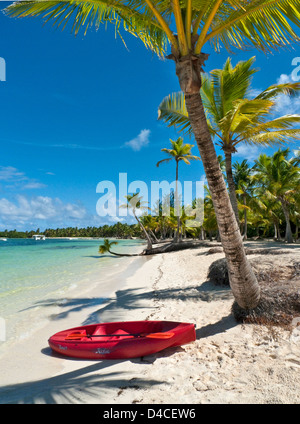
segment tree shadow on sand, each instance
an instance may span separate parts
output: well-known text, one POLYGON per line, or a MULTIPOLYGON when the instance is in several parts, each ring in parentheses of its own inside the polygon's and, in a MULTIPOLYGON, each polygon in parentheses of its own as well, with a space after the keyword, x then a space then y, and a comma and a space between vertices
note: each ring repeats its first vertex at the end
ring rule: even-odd
POLYGON ((192 285, 182 288, 181 287, 169 289, 153 290, 145 292, 138 289, 129 289, 117 290, 114 297, 110 298, 94 297, 67 299, 65 298, 52 298, 35 303, 32 307, 51 307, 54 305, 59 306, 60 312, 54 315, 50 316, 50 319, 55 320, 63 319, 71 313, 81 311, 88 308, 100 306, 99 308, 87 316, 82 325, 86 325, 99 322, 103 322, 102 315, 108 313, 114 317, 114 321, 118 321, 118 311, 129 311, 141 309, 153 308, 150 301, 154 299, 158 301, 171 300, 177 300, 184 301, 189 300, 210 302, 220 300, 225 300, 233 298, 230 288, 226 287, 218 287, 209 281, 205 281, 201 286, 192 285), (146 305, 149 300, 149 306, 146 305))
MULTIPOLYGON (((150 380, 139 378, 132 378, 132 373, 124 371, 118 372, 113 371, 113 365, 128 361, 104 360, 94 364, 81 367, 76 370, 42 380, 11 385, 0 388, 0 403, 9 403, 13 404, 20 403, 32 404, 39 403, 51 404, 72 403, 82 403, 82 397, 101 400, 101 393, 105 393, 110 389, 129 389, 136 390, 159 384, 166 384, 166 381, 150 380), (111 367, 111 372, 105 372, 111 367)), ((145 309, 145 303, 141 307, 140 302, 155 299, 163 301, 167 299, 180 300, 187 300, 207 302, 225 299, 232 297, 231 290, 227 287, 216 287, 213 283, 206 281, 201 286, 193 285, 183 288, 175 288, 159 290, 152 290, 147 292, 136 289, 130 289, 118 290, 113 298, 107 298, 49 299, 45 301, 36 303, 35 306, 46 307, 56 304, 60 306, 61 312, 51 319, 59 320, 65 318, 68 314, 88 308, 92 305, 99 306, 97 310, 89 314, 82 325, 101 322, 101 316, 106 312, 118 319, 118 310, 128 311, 141 308, 145 309)), ((196 330, 196 338, 200 339, 224 332, 238 324, 232 315, 228 315, 217 322, 196 330)), ((132 359, 135 364, 150 364, 160 357, 166 357, 184 349, 178 347, 169 348, 148 357, 132 359)), ((54 354, 50 348, 45 348, 42 353, 57 358, 59 354, 54 354)), ((67 358, 68 360, 80 361, 76 359, 67 358)), ((151 305, 149 309, 153 310, 151 305)), ((81 360, 82 364, 86 362, 81 360)))
POLYGON ((127 362, 125 360, 121 361, 105 360, 107 361, 97 361, 97 363, 83 367, 73 371, 56 376, 41 380, 11 385, 0 388, 0 404, 34 404, 38 403, 49 404, 60 404, 83 403, 82 397, 91 397, 91 399, 97 399, 101 404, 101 394, 107 393, 108 389, 125 388, 138 389, 160 384, 165 382, 140 378, 126 379, 126 372, 101 372, 117 363, 127 362))

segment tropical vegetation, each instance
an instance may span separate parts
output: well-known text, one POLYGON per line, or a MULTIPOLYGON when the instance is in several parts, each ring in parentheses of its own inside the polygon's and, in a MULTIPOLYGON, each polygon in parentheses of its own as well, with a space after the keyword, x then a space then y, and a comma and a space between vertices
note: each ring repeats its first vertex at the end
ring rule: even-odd
MULTIPOLYGON (((280 149, 269 155, 261 153, 251 167, 246 159, 233 163, 233 178, 237 196, 240 226, 244 239, 251 238, 273 238, 274 240, 291 242, 299 240, 300 212, 300 159, 298 151, 287 149, 280 149)), ((177 230, 177 217, 175 213, 174 191, 158 201, 156 206, 151 212, 137 193, 142 210, 138 220, 143 225, 144 229, 138 224, 131 224, 120 222, 110 225, 83 228, 73 227, 41 230, 39 229, 21 232, 15 230, 0 232, 0 237, 11 238, 31 238, 33 234, 43 234, 47 237, 84 237, 125 239, 140 238, 147 240, 145 232, 150 239, 152 244, 175 238, 177 230)), ((206 240, 211 240, 219 238, 217 221, 209 188, 205 186, 205 199, 194 199, 191 205, 181 206, 180 223, 180 238, 206 240), (201 225, 192 226, 193 214, 196 205, 204 208, 203 221, 201 225)), ((218 157, 222 168, 224 167, 222 158, 218 157)), ((131 194, 128 199, 135 197, 131 194)))
POLYGON ((139 195, 139 193, 134 193, 126 196, 127 203, 120 206, 120 208, 125 208, 132 212, 132 213, 134 217, 137 221, 147 241, 147 249, 151 249, 152 247, 152 241, 142 222, 137 215, 141 212, 150 210, 147 204, 147 203, 142 200, 142 196, 139 195))
MULTIPOLYGON (((272 85, 251 99, 251 77, 259 70, 252 68, 255 58, 253 57, 247 60, 238 62, 234 68, 229 57, 222 69, 216 69, 207 74, 201 88, 201 95, 210 132, 216 145, 220 146, 224 153, 227 181, 231 203, 239 225, 239 216, 235 184, 233 180, 232 165, 232 154, 236 153, 240 143, 245 143, 249 145, 266 146, 283 143, 291 140, 300 138, 300 129, 294 127, 300 123, 300 115, 296 114, 275 117, 275 111, 277 106, 276 99, 281 95, 296 96, 300 91, 300 83, 296 82, 272 85)), ((180 92, 168 96, 162 101, 159 107, 159 118, 171 126, 176 126, 180 130, 192 135, 192 130, 185 103, 184 93, 180 92)))
POLYGON ((168 157, 157 162, 156 166, 159 167, 160 164, 168 162, 174 160, 176 164, 175 189, 175 213, 177 217, 177 230, 175 234, 174 241, 179 242, 181 221, 180 216, 181 215, 180 200, 178 194, 179 163, 182 161, 186 164, 190 165, 190 161, 196 160, 200 160, 199 157, 191 154, 191 150, 193 145, 189 144, 185 144, 182 137, 179 137, 176 141, 170 140, 172 147, 171 149, 165 148, 161 149, 161 151, 166 153, 168 157))

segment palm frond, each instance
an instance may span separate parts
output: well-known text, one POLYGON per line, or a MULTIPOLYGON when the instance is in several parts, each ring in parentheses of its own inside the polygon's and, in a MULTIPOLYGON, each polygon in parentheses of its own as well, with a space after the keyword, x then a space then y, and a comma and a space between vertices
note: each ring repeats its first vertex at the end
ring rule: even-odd
POLYGON ((290 129, 286 130, 282 130, 266 132, 257 134, 244 140, 244 142, 251 144, 270 146, 277 144, 284 143, 289 139, 300 140, 300 130, 296 129, 290 129))
POLYGON ((296 96, 300 91, 300 85, 299 81, 294 83, 288 83, 282 84, 272 85, 255 97, 256 99, 260 99, 271 100, 275 99, 278 95, 283 94, 292 97, 296 96))
POLYGON ((234 48, 243 49, 254 47, 265 52, 289 45, 293 42, 300 40, 295 32, 294 28, 300 26, 300 0, 255 0, 249 1, 245 0, 239 2, 241 7, 235 9, 224 0, 216 15, 211 27, 211 31, 208 33, 204 42, 210 41, 213 45, 215 50, 219 51, 223 45, 229 52, 234 48))
POLYGON ((168 127, 176 126, 180 132, 184 132, 191 135, 192 130, 191 128, 187 110, 186 109, 184 94, 181 92, 177 92, 170 95, 164 98, 160 104, 158 110, 158 119, 168 123, 168 127))
POLYGON ((243 133, 250 127, 251 128, 261 122, 268 113, 273 104, 274 103, 268 100, 254 99, 255 100, 242 99, 234 102, 230 111, 221 119, 219 123, 219 127, 224 135, 225 138, 229 138, 230 134, 235 134, 235 135, 243 133))
POLYGON ((300 123, 300 115, 286 115, 272 120, 260 123, 255 123, 245 128, 243 132, 239 138, 239 142, 243 141, 256 144, 254 143, 262 144, 271 145, 275 143, 282 143, 289 139, 299 139, 300 135, 300 129, 292 127, 295 125, 300 123))
POLYGON ((168 158, 161 160, 159 162, 158 161, 156 165, 158 168, 160 164, 164 162, 169 162, 174 158, 168 158))
POLYGON ((212 81, 211 82, 211 92, 209 102, 214 108, 211 112, 213 111, 217 122, 221 120, 232 107, 232 103, 237 100, 245 98, 247 92, 250 86, 252 75, 259 70, 252 67, 255 60, 255 56, 245 61, 239 61, 233 68, 230 57, 228 58, 223 68, 212 70, 210 73, 212 81), (213 103, 211 98, 213 95, 213 103))
POLYGON ((9 16, 21 18, 26 17, 41 17, 47 22, 52 21, 53 25, 63 29, 69 24, 72 32, 76 35, 82 29, 86 35, 88 29, 94 25, 97 29, 102 24, 110 23, 114 25, 117 33, 125 43, 121 33, 121 29, 141 39, 145 46, 153 51, 158 55, 162 57, 165 53, 168 41, 165 33, 148 8, 140 2, 111 0, 67 0, 57 1, 34 0, 30 1, 17 1, 7 7, 4 12, 9 16))

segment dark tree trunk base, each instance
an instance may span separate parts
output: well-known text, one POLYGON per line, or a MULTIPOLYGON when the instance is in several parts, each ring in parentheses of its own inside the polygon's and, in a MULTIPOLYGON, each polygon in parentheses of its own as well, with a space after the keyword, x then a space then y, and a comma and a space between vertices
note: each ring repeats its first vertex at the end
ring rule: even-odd
POLYGON ((164 243, 163 245, 158 246, 151 249, 145 249, 142 255, 151 255, 170 252, 183 250, 193 248, 206 247, 211 246, 211 243, 203 241, 199 242, 200 241, 184 241, 186 242, 176 243, 172 242, 168 243, 164 243))

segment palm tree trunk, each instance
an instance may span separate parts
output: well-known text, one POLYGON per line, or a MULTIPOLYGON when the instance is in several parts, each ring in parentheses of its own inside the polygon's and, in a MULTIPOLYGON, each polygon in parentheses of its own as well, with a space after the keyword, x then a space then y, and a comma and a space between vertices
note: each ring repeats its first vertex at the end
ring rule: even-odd
POLYGON ((134 212, 134 215, 141 228, 144 233, 147 240, 147 249, 152 249, 152 242, 150 237, 142 223, 138 218, 136 214, 134 212))
POLYGON ((150 229, 150 233, 152 236, 155 243, 159 243, 159 241, 156 236, 152 229, 150 229))
POLYGON ((180 222, 180 212, 178 194, 178 167, 179 163, 180 162, 176 161, 176 177, 175 196, 175 209, 174 207, 177 217, 177 229, 175 233, 174 242, 178 242, 179 240, 180 222))
POLYGON ((200 93, 201 84, 200 71, 206 57, 202 52, 199 58, 184 57, 176 61, 176 73, 178 77, 181 88, 185 95, 186 106, 193 131, 199 150, 212 198, 223 248, 226 257, 230 284, 232 290, 235 298, 240 307, 244 309, 250 309, 254 308, 258 305, 260 298, 260 289, 255 276, 246 256, 241 235, 239 229, 231 203, 217 156, 210 134, 200 93))
POLYGON ((123 256, 128 257, 137 256, 141 256, 141 254, 122 254, 114 252, 110 250, 108 250, 110 254, 111 253, 113 255, 119 256, 121 257, 125 257, 123 256))
MULTIPOLYGON (((246 240, 247 240, 247 210, 245 207, 244 212, 244 232, 243 239, 246 240)), ((243 198, 244 206, 246 206, 246 196, 244 193, 243 198)))
POLYGON ((236 194, 236 189, 233 177, 232 168, 232 153, 228 149, 224 149, 225 158, 226 174, 229 191, 229 195, 230 199, 235 215, 238 225, 239 227, 240 225, 238 207, 237 199, 236 194))
POLYGON ((277 231, 277 227, 275 222, 273 223, 274 227, 274 240, 277 240, 278 238, 277 231))
POLYGON ((280 227, 279 223, 277 222, 275 222, 276 230, 277 230, 276 233, 277 237, 276 238, 277 240, 281 240, 280 227))
POLYGON ((291 229, 289 213, 288 207, 287 207, 286 203, 283 198, 280 198, 280 200, 284 214, 286 222, 286 230, 285 239, 287 242, 288 243, 293 243, 293 237, 291 229))

